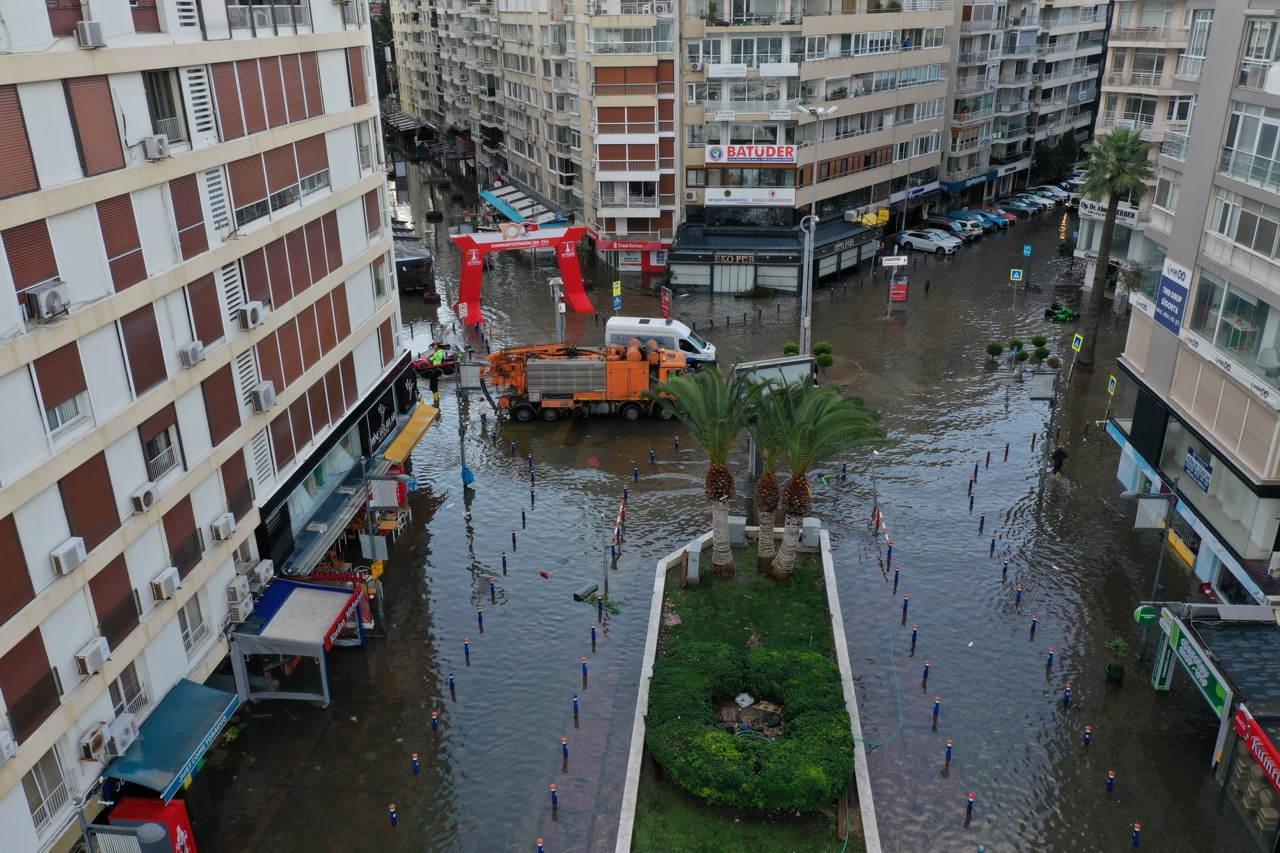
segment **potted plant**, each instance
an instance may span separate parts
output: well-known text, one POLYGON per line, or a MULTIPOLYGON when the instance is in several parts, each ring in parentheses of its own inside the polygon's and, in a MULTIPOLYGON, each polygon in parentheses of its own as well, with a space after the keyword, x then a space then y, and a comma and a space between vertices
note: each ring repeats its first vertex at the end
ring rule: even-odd
POLYGON ((1120 683, 1123 679, 1125 670, 1124 665, 1124 660, 1130 652, 1130 644, 1120 635, 1116 635, 1103 646, 1111 653, 1111 655, 1106 666, 1106 676, 1109 681, 1120 683))
POLYGON ((848 86, 843 86, 835 89, 828 95, 828 100, 838 100, 845 99, 848 94, 848 86))

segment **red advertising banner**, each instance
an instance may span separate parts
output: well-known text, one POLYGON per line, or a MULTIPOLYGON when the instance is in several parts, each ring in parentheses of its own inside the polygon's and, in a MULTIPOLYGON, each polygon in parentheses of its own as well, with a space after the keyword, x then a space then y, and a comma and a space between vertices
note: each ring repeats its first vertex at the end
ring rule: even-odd
POLYGON ((670 288, 663 286, 660 290, 660 304, 661 316, 665 319, 671 319, 671 310, 672 292, 670 288))
POLYGON ((905 303, 908 299, 908 285, 906 281, 896 281, 890 285, 890 302, 895 303, 905 303))
POLYGON ((1234 722, 1237 733, 1243 738, 1250 752, 1265 772, 1273 787, 1280 793, 1280 755, 1266 734, 1248 712, 1243 708, 1239 708, 1234 718, 1234 722))
POLYGON ((462 253, 462 271, 458 303, 454 304, 460 320, 468 323, 479 322, 482 318, 480 296, 485 254, 489 252, 525 249, 555 249, 558 257, 566 302, 579 314, 593 311, 591 302, 585 293, 577 252, 577 243, 587 229, 580 227, 538 230, 513 223, 504 223, 501 232, 477 232, 450 236, 462 253))

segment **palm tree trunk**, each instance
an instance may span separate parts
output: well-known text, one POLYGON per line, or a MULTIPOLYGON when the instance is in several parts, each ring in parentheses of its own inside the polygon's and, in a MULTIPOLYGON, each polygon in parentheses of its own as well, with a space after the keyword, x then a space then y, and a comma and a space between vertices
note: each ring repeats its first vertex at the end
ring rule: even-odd
POLYGON ((1113 194, 1109 199, 1100 237, 1099 252, 1086 310, 1084 342, 1078 357, 1079 364, 1092 366, 1095 360, 1095 349, 1104 301, 1104 293, 1109 271, 1111 252, 1120 197, 1113 194))
POLYGON ((784 530, 782 540, 777 553, 773 561, 773 569, 772 573, 775 578, 784 580, 789 578, 794 570, 798 545, 801 533, 804 516, 787 514, 784 520, 784 530))
POLYGON ((712 525, 712 540, 713 548, 712 553, 713 575, 717 577, 728 578, 733 578, 736 573, 729 537, 728 514, 729 510, 727 500, 711 501, 712 525))
POLYGON ((758 541, 758 557, 757 566, 762 573, 769 574, 775 555, 774 520, 776 513, 776 507, 766 510, 757 504, 757 516, 759 528, 758 541))

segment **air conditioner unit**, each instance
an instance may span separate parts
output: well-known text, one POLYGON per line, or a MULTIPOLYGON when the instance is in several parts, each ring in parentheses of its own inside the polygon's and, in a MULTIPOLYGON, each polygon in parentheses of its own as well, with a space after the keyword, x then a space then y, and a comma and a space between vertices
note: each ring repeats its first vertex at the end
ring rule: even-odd
POLYGON ((69 311, 69 286, 60 279, 53 279, 25 291, 24 295, 28 318, 35 320, 49 320, 69 311))
POLYGON ((77 47, 82 48, 97 48, 106 46, 102 23, 97 21, 84 20, 77 23, 76 30, 77 47))
POLYGON ((204 344, 200 340, 196 340, 178 349, 179 353, 180 361, 184 367, 191 367, 204 360, 205 354, 204 344))
POLYGON ((216 518, 211 525, 211 532, 215 541, 223 541, 229 539, 236 529, 236 520, 234 515, 230 513, 226 513, 216 518))
POLYGON ((152 482, 148 482, 142 487, 133 493, 131 499, 134 513, 141 513, 150 509, 154 504, 158 496, 156 484, 152 482))
POLYGON ((654 14, 654 4, 642 4, 640 8, 642 14, 654 14))
POLYGON ((158 601, 169 599, 175 592, 181 581, 178 569, 172 566, 167 568, 151 581, 151 589, 153 600, 158 601))
POLYGON ((247 577, 243 575, 237 575, 227 588, 227 602, 232 605, 238 604, 249 597, 249 581, 247 577))
POLYGON ((105 750, 108 736, 106 723, 100 723, 80 741, 81 760, 90 761, 101 761, 105 750))
POLYGON ((843 217, 844 221, 852 223, 860 223, 861 218, 858 211, 854 210, 849 210, 844 212, 843 217))
POLYGON ((145 158, 153 161, 168 158, 170 155, 170 147, 168 137, 162 134, 143 137, 142 142, 145 158))
POLYGON ((685 201, 690 202, 697 202, 699 199, 699 194, 697 190, 685 190, 685 201))
POLYGON ((654 13, 663 15, 671 13, 671 3, 667 2, 661 2, 659 3, 653 3, 654 13))
POLYGON ((273 560, 265 559, 259 561, 254 570, 257 579, 260 584, 265 585, 273 579, 275 575, 273 560))
POLYGON ((250 330, 259 326, 263 322, 265 315, 265 307, 261 301, 250 301, 240 308, 239 313, 239 320, 241 329, 246 330, 250 330))
POLYGON ((131 713, 123 713, 108 725, 107 754, 113 758, 120 758, 138 737, 138 729, 135 715, 131 713))
POLYGON ((50 553, 54 569, 57 574, 64 575, 68 574, 84 561, 87 555, 83 538, 79 537, 72 537, 50 553))
POLYGON ((1043 74, 1032 74, 1032 82, 1042 82, 1043 74))
POLYGON ((691 71, 696 72, 702 71, 703 67, 703 63, 700 61, 692 61, 689 66, 691 71))
POLYGON ((250 597, 246 597, 245 599, 230 606, 228 612, 229 618, 232 623, 237 624, 244 622, 252 612, 254 608, 254 600, 250 597))
POLYGON ((17 745, 12 736, 7 731, 0 729, 0 765, 17 754, 17 745))
POLYGON ((265 380, 258 383, 251 389, 250 396, 251 406, 255 412, 260 413, 267 411, 276 401, 276 395, 274 384, 271 380, 265 380))
POLYGON ((105 663, 110 654, 110 647, 105 637, 96 637, 75 656, 78 672, 84 676, 89 676, 98 672, 105 663))

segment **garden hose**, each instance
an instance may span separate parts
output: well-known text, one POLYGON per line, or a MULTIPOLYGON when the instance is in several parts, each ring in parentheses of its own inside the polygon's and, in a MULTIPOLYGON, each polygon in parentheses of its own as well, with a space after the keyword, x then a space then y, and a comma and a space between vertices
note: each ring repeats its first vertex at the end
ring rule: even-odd
POLYGON ((903 717, 899 681, 893 654, 893 638, 891 630, 889 634, 889 651, 890 661, 894 678, 895 692, 898 714, 898 724, 893 734, 880 743, 860 738, 854 738, 873 748, 885 745, 896 737, 902 731, 903 717))

